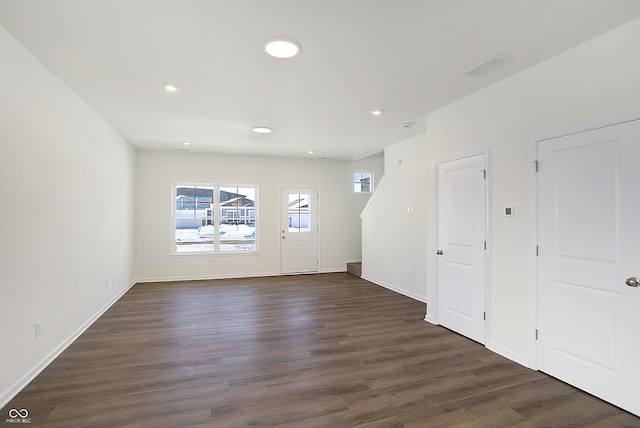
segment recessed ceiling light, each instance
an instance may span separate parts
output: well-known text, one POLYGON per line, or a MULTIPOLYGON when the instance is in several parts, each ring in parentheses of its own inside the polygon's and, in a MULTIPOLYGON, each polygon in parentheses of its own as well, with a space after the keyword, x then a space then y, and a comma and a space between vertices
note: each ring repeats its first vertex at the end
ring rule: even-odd
POLYGON ((265 45, 265 49, 266 53, 273 57, 285 59, 295 57, 300 53, 301 49, 300 45, 290 41, 286 40, 274 40, 269 42, 265 45))
POLYGON ((271 128, 264 126, 257 126, 253 128, 253 131, 260 134, 268 134, 272 132, 273 131, 271 128))
POLYGON ((183 144, 185 146, 190 146, 191 144, 192 143, 188 141, 184 141, 183 144))
POLYGON ((165 90, 171 92, 175 92, 179 91, 179 87, 175 85, 172 84, 168 84, 164 86, 164 88, 165 90))
POLYGON ((308 151, 307 153, 310 155, 314 155, 315 153, 315 151, 308 151))
POLYGON ((374 116, 378 116, 382 115, 383 111, 382 109, 372 109, 371 111, 370 109, 370 114, 374 116))

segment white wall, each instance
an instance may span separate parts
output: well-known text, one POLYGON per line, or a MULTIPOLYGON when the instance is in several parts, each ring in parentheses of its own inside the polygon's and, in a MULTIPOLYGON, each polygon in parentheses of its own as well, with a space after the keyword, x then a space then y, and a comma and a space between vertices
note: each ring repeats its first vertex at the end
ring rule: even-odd
POLYGON ((424 184, 427 180, 425 164, 426 154, 425 135, 422 134, 387 148, 384 153, 385 165, 385 177, 383 183, 379 185, 362 219, 362 249, 363 256, 362 277, 377 284, 384 286, 421 301, 427 301, 426 277, 427 271, 426 267, 427 203, 424 184))
MULTIPOLYGON (((636 20, 552 59, 428 115, 426 119, 427 131, 421 143, 409 141, 390 147, 386 152, 387 162, 394 163, 389 154, 400 152, 399 157, 420 157, 425 172, 416 171, 421 182, 415 195, 426 202, 426 212, 413 216, 396 214, 397 219, 404 218, 405 228, 421 227, 420 223, 427 220, 426 240, 416 250, 426 261, 428 308, 436 308, 432 302, 435 279, 435 163, 456 154, 489 149, 490 221, 490 327, 489 348, 526 365, 535 366, 535 285, 529 280, 532 269, 529 247, 516 244, 517 236, 528 231, 530 224, 530 182, 531 160, 529 154, 531 143, 539 139, 631 117, 640 117, 640 56, 636 53, 640 37, 640 20, 636 20), (503 206, 517 204, 519 214, 511 219, 502 215, 503 206)), ((396 272, 389 270, 375 275, 399 284, 397 242, 388 242, 388 266, 393 266, 396 272)), ((363 268, 367 273, 369 245, 374 245, 372 238, 364 236, 363 268)), ((387 192, 393 195, 411 182, 406 178, 397 184, 390 180, 387 192)), ((365 236, 375 232, 364 229, 365 236)), ((377 260, 384 257, 376 254, 377 260)))
POLYGON ((14 394, 99 313, 131 285, 133 244, 133 172, 135 151, 119 135, 38 61, 4 29, 0 27, 0 145, 0 214, 0 234, 3 243, 0 250, 0 408, 14 394), (35 338, 35 321, 41 321, 41 337, 35 338))
POLYGON ((356 162, 222 155, 174 151, 138 151, 136 164, 135 251, 136 278, 141 281, 215 278, 249 276, 275 275, 280 273, 279 248, 280 242, 279 211, 280 187, 311 187, 319 189, 319 228, 320 272, 345 271, 347 261, 361 259, 361 228, 359 214, 366 201, 361 195, 353 194, 353 170, 370 166, 380 171, 382 156, 356 162), (254 255, 171 255, 172 243, 172 184, 178 182, 259 185, 258 225, 259 253, 254 255))
MULTIPOLYGON (((356 198, 355 200, 360 209, 359 216, 365 207, 372 195, 376 190, 385 173, 385 161, 384 152, 380 152, 380 153, 352 162, 351 165, 353 172, 373 172, 374 176, 372 193, 359 193, 354 194, 356 198)), ((362 262, 362 232, 363 228, 361 219, 359 220, 357 230, 354 230, 354 239, 357 239, 359 243, 360 253, 360 257, 349 260, 349 262, 362 262)))
MULTIPOLYGON (((1 83, 0 112, 0 179, 3 245, 0 250, 0 344, 0 405, 4 402, 73 337, 131 284, 133 276, 142 280, 200 278, 273 274, 279 273, 278 199, 280 186, 319 187, 321 197, 320 247, 321 271, 344 270, 346 261, 360 259, 359 214, 367 198, 352 193, 352 174, 359 162, 244 157, 176 152, 135 151, 0 26, 1 83), (171 183, 178 181, 260 185, 260 254, 253 256, 171 256, 171 183), (34 338, 34 322, 42 320, 42 337, 34 338)), ((385 152, 386 179, 363 221, 363 273, 380 284, 429 303, 435 283, 434 269, 435 217, 435 162, 455 154, 489 148, 491 290, 489 347, 524 364, 534 364, 534 294, 527 280, 531 266, 527 247, 516 245, 516 237, 529 229, 529 146, 534 139, 640 114, 640 58, 636 53, 640 32, 640 19, 635 21, 427 116, 427 133, 389 147, 385 152), (518 204, 518 217, 506 218, 500 214, 504 204, 518 204)))

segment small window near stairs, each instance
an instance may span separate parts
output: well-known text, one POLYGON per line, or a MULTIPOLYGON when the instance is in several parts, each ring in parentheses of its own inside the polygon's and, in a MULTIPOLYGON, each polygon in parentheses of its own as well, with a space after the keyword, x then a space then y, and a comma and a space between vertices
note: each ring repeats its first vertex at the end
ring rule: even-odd
POLYGON ((355 193, 371 193, 373 189, 373 172, 354 172, 353 188, 355 193))

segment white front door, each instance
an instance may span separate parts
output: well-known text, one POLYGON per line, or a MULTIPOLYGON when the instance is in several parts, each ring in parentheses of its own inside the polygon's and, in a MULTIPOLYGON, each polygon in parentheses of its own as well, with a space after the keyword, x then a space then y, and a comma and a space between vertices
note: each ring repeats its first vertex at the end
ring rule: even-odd
POLYGON ((437 168, 438 180, 437 188, 438 218, 438 304, 437 319, 439 324, 481 343, 485 343, 486 259, 486 184, 485 155, 475 156, 439 164, 437 168))
POLYGON ((281 273, 285 274, 318 272, 318 229, 317 224, 318 202, 317 189, 309 188, 281 188, 281 218, 280 222, 281 264, 281 273))
POLYGON ((538 142, 538 245, 538 368, 545 372, 640 416, 640 290, 633 277, 640 278, 640 120, 538 142))

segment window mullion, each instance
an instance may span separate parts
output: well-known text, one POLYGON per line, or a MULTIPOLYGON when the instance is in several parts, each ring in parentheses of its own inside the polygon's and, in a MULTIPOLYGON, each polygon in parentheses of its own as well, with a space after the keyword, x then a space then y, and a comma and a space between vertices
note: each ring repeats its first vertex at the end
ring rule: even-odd
POLYGON ((220 199, 221 201, 220 186, 215 184, 214 189, 214 199, 213 210, 214 236, 214 252, 220 252, 220 232, 221 210, 221 206, 220 199))

